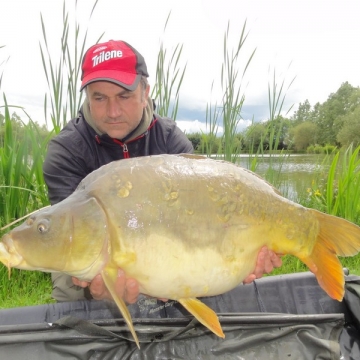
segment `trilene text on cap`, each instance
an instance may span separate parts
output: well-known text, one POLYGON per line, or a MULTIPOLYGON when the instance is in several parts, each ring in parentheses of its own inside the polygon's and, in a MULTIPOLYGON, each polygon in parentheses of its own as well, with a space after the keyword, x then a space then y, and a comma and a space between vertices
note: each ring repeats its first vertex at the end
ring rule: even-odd
POLYGON ((120 50, 112 50, 110 51, 104 51, 97 55, 92 58, 93 66, 94 67, 99 64, 105 61, 115 58, 120 58, 123 56, 123 52, 120 50))

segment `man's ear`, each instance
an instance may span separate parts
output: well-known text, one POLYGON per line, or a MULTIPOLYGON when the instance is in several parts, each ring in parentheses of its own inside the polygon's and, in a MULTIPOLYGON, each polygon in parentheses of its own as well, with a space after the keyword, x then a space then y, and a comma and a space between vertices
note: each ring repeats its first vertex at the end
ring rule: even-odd
POLYGON ((147 106, 149 94, 150 92, 150 85, 147 85, 145 90, 144 92, 144 96, 143 107, 145 108, 147 106))

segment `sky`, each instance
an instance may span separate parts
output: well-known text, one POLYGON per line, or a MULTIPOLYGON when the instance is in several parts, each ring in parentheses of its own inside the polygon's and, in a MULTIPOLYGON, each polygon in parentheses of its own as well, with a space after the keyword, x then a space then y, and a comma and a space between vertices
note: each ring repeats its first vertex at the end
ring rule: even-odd
MULTIPOLYGON (((221 87, 221 69, 224 57, 223 52, 224 36, 229 23, 229 49, 235 49, 245 22, 247 37, 238 62, 239 80, 238 84, 245 98, 239 130, 246 128, 252 121, 263 121, 269 118, 268 86, 275 82, 278 91, 283 83, 282 94, 285 98, 282 114, 290 116, 306 99, 313 105, 326 101, 329 95, 336 92, 343 82, 347 81, 353 86, 360 87, 360 0, 161 0, 139 0, 135 1, 111 0, 99 0, 91 17, 94 0, 65 0, 65 4, 70 16, 70 36, 74 36, 74 18, 80 25, 80 37, 88 28, 87 48, 94 44, 103 32, 103 41, 111 39, 126 41, 136 48, 145 58, 150 76, 150 85, 154 83, 157 55, 162 42, 170 55, 178 43, 184 45, 179 65, 187 67, 181 88, 179 113, 177 118, 178 126, 187 132, 205 131, 205 117, 207 104, 221 101, 223 91, 221 87), (245 65, 255 49, 255 53, 243 78, 245 65), (171 14, 165 30, 166 18, 171 14)), ((40 13, 44 19, 47 39, 53 60, 57 61, 63 23, 62 14, 64 0, 4 0, 0 0, 0 72, 3 76, 0 92, 0 107, 3 103, 1 92, 5 93, 8 103, 23 106, 32 119, 44 123, 44 96, 48 90, 38 43, 43 41, 40 13)), ((20 109, 16 109, 17 113, 24 119, 20 109)))

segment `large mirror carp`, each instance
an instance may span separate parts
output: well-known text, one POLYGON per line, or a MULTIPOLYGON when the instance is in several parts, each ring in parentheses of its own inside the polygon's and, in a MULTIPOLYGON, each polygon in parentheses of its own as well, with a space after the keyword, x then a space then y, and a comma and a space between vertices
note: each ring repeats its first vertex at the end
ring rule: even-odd
POLYGON ((272 186, 252 172, 228 162, 191 155, 159 155, 121 160, 105 165, 87 176, 72 195, 56 205, 43 209, 27 218, 24 223, 4 235, 0 244, 0 259, 8 268, 15 267, 20 269, 62 272, 89 282, 100 273, 124 317, 138 345, 130 314, 123 300, 115 295, 114 285, 118 268, 122 268, 128 276, 137 279, 142 293, 153 297, 177 300, 203 324, 220 337, 224 337, 217 315, 196 297, 217 295, 229 291, 238 285, 254 270, 259 249, 265 245, 278 254, 292 254, 304 262, 315 275, 320 285, 330 297, 341 301, 344 294, 344 275, 338 256, 353 256, 360 250, 360 228, 345 220, 303 207, 282 197, 272 186))

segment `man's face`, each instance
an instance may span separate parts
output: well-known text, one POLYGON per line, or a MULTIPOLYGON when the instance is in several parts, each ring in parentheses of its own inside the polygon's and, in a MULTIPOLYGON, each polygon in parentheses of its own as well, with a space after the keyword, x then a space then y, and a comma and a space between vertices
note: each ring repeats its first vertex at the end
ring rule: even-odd
POLYGON ((112 138, 123 139, 138 126, 142 118, 143 110, 146 106, 149 92, 149 86, 144 90, 141 82, 133 92, 112 83, 104 81, 99 81, 87 85, 87 95, 90 107, 90 111, 96 126, 101 132, 106 133, 112 138))

